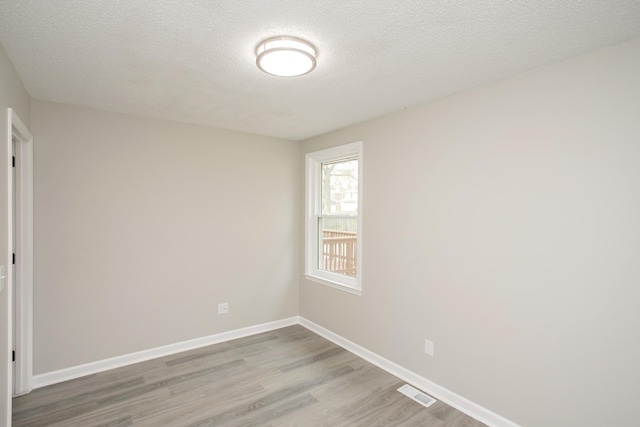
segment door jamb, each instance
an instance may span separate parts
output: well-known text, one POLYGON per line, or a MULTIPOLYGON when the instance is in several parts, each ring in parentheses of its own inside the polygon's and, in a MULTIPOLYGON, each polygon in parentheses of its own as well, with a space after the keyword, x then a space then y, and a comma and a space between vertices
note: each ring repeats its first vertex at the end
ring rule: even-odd
POLYGON ((33 136, 12 108, 8 108, 8 177, 8 217, 9 231, 8 236, 9 258, 8 267, 12 266, 12 242, 15 241, 16 269, 14 278, 12 268, 7 268, 7 288, 11 299, 15 283, 15 300, 16 314, 13 313, 12 300, 9 300, 9 331, 11 336, 15 332, 15 346, 16 356, 12 395, 28 394, 33 388, 33 240, 33 136), (14 209, 12 161, 12 146, 14 136, 18 142, 15 147, 16 166, 15 207, 16 216, 15 221, 16 235, 14 240, 12 223, 14 209), (12 325, 15 317, 16 324, 12 325))

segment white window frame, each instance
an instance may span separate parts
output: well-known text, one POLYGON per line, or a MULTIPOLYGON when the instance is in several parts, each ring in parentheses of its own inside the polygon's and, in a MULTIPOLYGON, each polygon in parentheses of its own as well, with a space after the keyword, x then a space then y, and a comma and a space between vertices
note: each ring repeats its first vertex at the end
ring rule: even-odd
POLYGON ((306 171, 306 181, 305 194, 306 204, 305 227, 305 275, 309 280, 357 295, 361 295, 362 291, 361 281, 362 273, 362 227, 363 163, 362 141, 351 143, 309 153, 305 155, 306 171), (318 268, 319 245, 318 236, 318 219, 321 214, 321 171, 322 163, 349 158, 350 157, 358 157, 358 204, 356 250, 356 277, 351 277, 322 270, 318 268))

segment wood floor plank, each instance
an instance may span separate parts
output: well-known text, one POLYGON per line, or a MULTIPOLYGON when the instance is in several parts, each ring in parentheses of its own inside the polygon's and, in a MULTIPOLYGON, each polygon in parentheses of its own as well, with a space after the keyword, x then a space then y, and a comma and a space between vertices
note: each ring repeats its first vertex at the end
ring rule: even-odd
POLYGON ((13 427, 153 427, 164 426, 177 427, 234 426, 295 427, 399 426, 406 427, 484 427, 481 423, 439 401, 427 409, 398 392, 397 388, 404 384, 399 379, 306 329, 298 325, 160 358, 46 387, 13 399, 13 427))
POLYGON ((167 394, 166 390, 157 389, 149 393, 139 396, 135 399, 119 402, 118 404, 102 406, 67 419, 56 422, 58 423, 47 424, 48 427, 84 427, 106 425, 122 423, 124 425, 133 425, 133 415, 152 404, 155 408, 156 403, 166 398, 167 394))

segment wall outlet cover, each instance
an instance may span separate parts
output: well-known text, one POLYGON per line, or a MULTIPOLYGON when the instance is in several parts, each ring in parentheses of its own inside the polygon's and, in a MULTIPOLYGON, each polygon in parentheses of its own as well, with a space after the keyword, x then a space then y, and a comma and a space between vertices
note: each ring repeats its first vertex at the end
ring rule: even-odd
POLYGON ((434 354, 434 344, 432 341, 425 339, 425 353, 430 356, 433 356, 434 354))
POLYGON ((229 306, 228 303, 221 303, 219 304, 218 305, 218 314, 227 314, 229 310, 229 306))

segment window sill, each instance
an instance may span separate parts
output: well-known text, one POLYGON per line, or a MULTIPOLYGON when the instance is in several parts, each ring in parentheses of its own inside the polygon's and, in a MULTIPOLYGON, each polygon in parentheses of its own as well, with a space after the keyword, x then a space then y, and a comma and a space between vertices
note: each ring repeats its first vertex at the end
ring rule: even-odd
POLYGON ((363 290, 355 288, 336 282, 308 274, 304 274, 305 278, 311 281, 349 293, 355 295, 361 296, 363 290))

